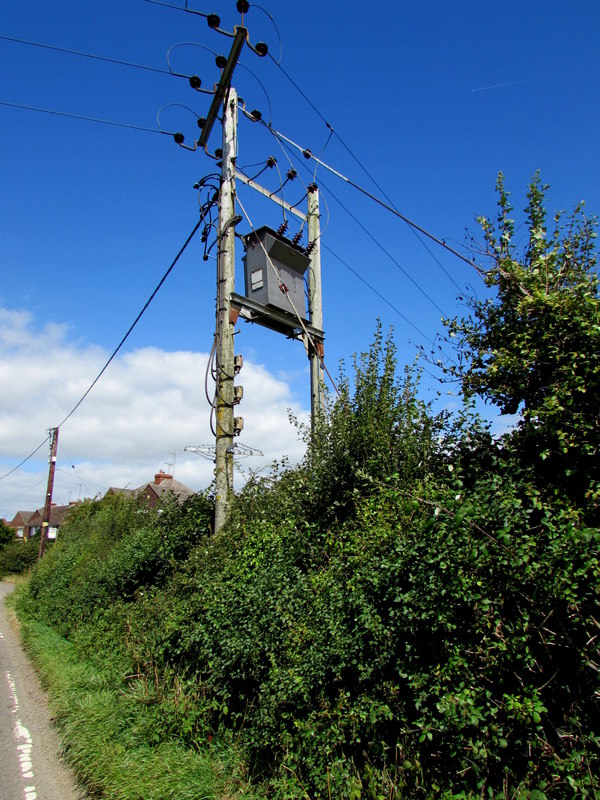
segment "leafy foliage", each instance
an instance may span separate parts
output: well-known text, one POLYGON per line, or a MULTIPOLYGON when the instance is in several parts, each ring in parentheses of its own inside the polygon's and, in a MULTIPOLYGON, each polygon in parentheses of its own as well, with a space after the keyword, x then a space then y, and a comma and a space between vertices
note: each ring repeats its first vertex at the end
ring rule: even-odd
POLYGON ((595 512, 600 478, 600 428, 596 409, 600 392, 600 299, 598 295, 597 256, 594 248, 595 220, 585 217, 582 203, 566 221, 561 214, 554 215, 552 232, 548 231, 547 213, 544 205, 546 189, 537 174, 529 189, 526 216, 529 235, 522 254, 518 255, 509 197, 500 174, 498 181, 498 217, 496 223, 480 218, 491 264, 484 280, 497 294, 485 300, 471 298, 469 317, 449 322, 449 333, 458 343, 459 364, 449 369, 460 380, 466 397, 475 394, 498 405, 503 413, 521 414, 515 433, 504 446, 511 446, 511 454, 538 475, 540 486, 547 485, 574 498, 579 505, 588 497, 590 510, 595 512))
POLYGON ((0 547, 2 547, 6 544, 12 543, 15 539, 15 533, 13 529, 7 525, 3 519, 0 519, 0 547))
MULTIPOLYGON (((39 538, 31 539, 25 541, 19 540, 15 541, 13 536, 13 541, 3 546, 0 550, 0 577, 13 574, 21 574, 35 564, 38 558, 39 546, 39 538)), ((49 548, 51 549, 53 545, 49 542, 49 548)))
POLYGON ((396 350, 391 333, 384 339, 381 324, 377 324, 373 342, 368 351, 353 357, 353 382, 343 369, 339 384, 340 397, 328 415, 321 418, 314 434, 310 439, 306 468, 312 478, 310 497, 304 512, 322 525, 333 519, 344 519, 352 515, 357 500, 370 492, 377 482, 393 474, 399 475, 406 486, 434 470, 441 451, 436 441, 444 425, 444 415, 435 417, 417 395, 418 375, 410 368, 406 368, 403 380, 398 380, 396 350))
POLYGON ((211 506, 203 495, 197 495, 180 508, 174 503, 157 512, 119 494, 99 501, 86 501, 72 511, 54 548, 44 558, 31 578, 30 595, 35 600, 42 619, 67 635, 82 622, 93 618, 97 609, 105 608, 119 600, 134 601, 137 591, 144 587, 161 583, 187 554, 199 536, 208 530, 211 506))

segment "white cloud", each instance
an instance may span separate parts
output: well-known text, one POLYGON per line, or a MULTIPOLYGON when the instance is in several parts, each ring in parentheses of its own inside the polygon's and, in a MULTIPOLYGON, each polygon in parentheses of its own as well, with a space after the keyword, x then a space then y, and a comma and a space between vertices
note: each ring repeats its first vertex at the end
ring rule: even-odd
MULTIPOLYGON (((213 462, 183 451, 184 446, 212 443, 204 384, 208 353, 169 352, 153 347, 145 347, 117 356, 81 406, 60 430, 54 499, 60 503, 103 492, 110 486, 137 486, 149 480, 161 468, 166 471, 175 453, 175 477, 195 489, 205 488, 212 481, 213 462)), ((70 327, 53 323, 37 329, 29 312, 0 309, 0 379, 3 390, 0 396, 0 474, 4 474, 41 442, 49 428, 58 425, 85 392, 109 356, 101 347, 70 340, 70 327)), ((245 418, 245 429, 239 441, 263 451, 265 457, 244 459, 241 471, 258 467, 286 454, 293 462, 300 458, 304 448, 288 418, 288 408, 304 422, 309 414, 291 394, 288 383, 270 373, 265 366, 246 359, 239 381, 244 387, 244 398, 236 413, 245 418)), ((43 446, 36 458, 0 482, 0 515, 11 518, 17 510, 43 506, 47 473, 47 445, 43 446)))

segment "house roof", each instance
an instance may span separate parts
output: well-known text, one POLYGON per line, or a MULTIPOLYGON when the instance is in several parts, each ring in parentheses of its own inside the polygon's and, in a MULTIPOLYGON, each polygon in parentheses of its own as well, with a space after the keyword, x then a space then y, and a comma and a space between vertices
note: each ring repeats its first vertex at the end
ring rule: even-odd
POLYGON ((134 495, 137 490, 126 488, 114 487, 110 487, 107 491, 105 496, 108 495, 122 494, 126 496, 130 496, 134 495))
POLYGON ((181 503, 196 493, 193 490, 175 479, 171 475, 161 471, 155 475, 154 481, 142 485, 134 489, 111 487, 106 494, 122 494, 135 497, 144 498, 148 501, 154 497, 155 501, 166 499, 171 494, 181 503))
POLYGON ((67 505, 61 506, 52 506, 50 516, 49 524, 54 527, 58 527, 63 523, 65 518, 69 511, 71 511, 76 504, 75 502, 67 505))
POLYGON ((158 483, 148 483, 134 490, 137 496, 146 495, 150 492, 154 492, 157 497, 162 499, 167 497, 169 494, 173 494, 180 503, 196 493, 193 490, 173 478, 167 478, 158 483))
POLYGON ((13 518, 8 524, 10 527, 15 528, 26 527, 30 525, 32 517, 37 513, 33 511, 18 511, 13 518))
MULTIPOLYGON (((67 505, 52 505, 50 514, 49 525, 52 527, 58 527, 63 524, 66 515, 77 503, 72 503, 67 505)), ((20 515, 25 515, 27 520, 22 524, 27 527, 38 527, 42 525, 43 519, 44 509, 40 508, 32 512, 18 512, 16 519, 20 515)))

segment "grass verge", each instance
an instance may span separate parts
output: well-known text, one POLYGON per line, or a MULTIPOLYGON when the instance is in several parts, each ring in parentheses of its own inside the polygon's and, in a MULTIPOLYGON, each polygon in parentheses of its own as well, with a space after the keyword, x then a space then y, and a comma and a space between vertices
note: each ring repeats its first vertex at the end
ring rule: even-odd
POLYGON ((51 712, 62 734, 65 757, 90 797, 117 800, 238 800, 256 800, 258 794, 245 783, 237 766, 234 752, 211 749, 201 752, 185 748, 176 741, 166 741, 153 746, 148 743, 141 732, 146 728, 145 707, 136 697, 135 690, 114 689, 96 666, 80 659, 72 645, 46 625, 24 618, 21 614, 21 634, 24 645, 35 665, 48 692, 51 712))

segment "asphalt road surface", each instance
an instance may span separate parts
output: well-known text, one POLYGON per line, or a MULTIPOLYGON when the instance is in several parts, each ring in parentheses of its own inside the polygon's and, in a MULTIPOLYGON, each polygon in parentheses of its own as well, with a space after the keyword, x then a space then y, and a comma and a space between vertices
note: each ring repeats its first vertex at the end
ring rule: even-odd
POLYGON ((14 620, 5 607, 4 599, 14 588, 12 584, 0 581, 0 800, 80 800, 84 795, 78 791, 74 779, 59 757, 59 737, 51 725, 46 696, 40 687, 34 671, 21 647, 14 620))

